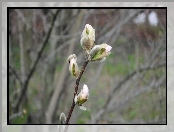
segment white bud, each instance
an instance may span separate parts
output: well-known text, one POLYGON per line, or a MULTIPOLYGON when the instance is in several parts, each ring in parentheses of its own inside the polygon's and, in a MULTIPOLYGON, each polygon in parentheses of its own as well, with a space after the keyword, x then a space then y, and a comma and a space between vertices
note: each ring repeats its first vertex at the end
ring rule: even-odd
POLYGON ((89 90, 86 84, 84 84, 83 89, 82 88, 80 95, 81 93, 81 97, 84 99, 88 99, 89 95, 89 90))
POLYGON ((75 54, 73 54, 69 56, 67 60, 68 60, 69 64, 69 70, 72 76, 76 77, 77 78, 79 74, 80 73, 79 68, 76 61, 77 61, 77 58, 75 54))
POLYGON ((64 113, 61 113, 60 118, 61 119, 59 119, 61 124, 65 124, 66 122, 66 117, 64 113))
POLYGON ((89 90, 86 84, 84 84, 83 88, 80 93, 77 94, 74 99, 75 104, 78 104, 79 108, 83 110, 87 110, 86 109, 82 104, 86 102, 88 100, 89 96, 89 90))
POLYGON ((84 29, 81 35, 81 40, 80 41, 81 45, 85 51, 89 54, 89 52, 94 45, 95 39, 95 30, 91 25, 87 24, 86 24, 84 29))

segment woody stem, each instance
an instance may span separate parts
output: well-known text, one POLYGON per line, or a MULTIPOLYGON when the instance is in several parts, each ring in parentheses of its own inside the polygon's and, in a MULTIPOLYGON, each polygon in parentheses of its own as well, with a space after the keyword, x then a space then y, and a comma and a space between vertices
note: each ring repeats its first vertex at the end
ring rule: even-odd
POLYGON ((67 116, 66 124, 68 124, 71 117, 71 115, 74 109, 75 105, 74 99, 77 93, 79 84, 82 76, 89 61, 90 60, 85 60, 83 66, 77 79, 76 78, 76 83, 74 95, 73 102, 69 111, 68 118, 67 116))

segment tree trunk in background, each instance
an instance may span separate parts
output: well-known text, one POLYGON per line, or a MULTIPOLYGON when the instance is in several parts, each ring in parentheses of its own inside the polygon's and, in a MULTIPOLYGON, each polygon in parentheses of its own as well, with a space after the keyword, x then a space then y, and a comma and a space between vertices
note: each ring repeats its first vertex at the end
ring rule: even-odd
MULTIPOLYGON (((43 123, 45 123, 45 113, 49 104, 49 102, 50 96, 52 92, 54 87, 53 83, 54 79, 54 75, 56 67, 56 54, 55 50, 57 47, 57 42, 59 42, 55 39, 51 39, 49 40, 50 42, 50 54, 53 56, 48 60, 48 64, 45 65, 44 75, 43 80, 44 78, 43 85, 44 83, 43 88, 42 94, 44 95, 41 101, 42 105, 42 112, 40 117, 40 121, 43 123)), ((59 25, 54 24, 56 25, 54 29, 53 27, 52 35, 53 35, 57 36, 56 35, 57 32, 56 32, 59 25)))
MULTIPOLYGON (((25 80, 29 70, 31 61, 30 60, 30 55, 28 51, 29 51, 29 46, 33 45, 32 44, 32 37, 31 37, 32 35, 31 28, 26 26, 22 21, 22 18, 19 17, 18 20, 19 35, 19 39, 20 53, 20 62, 21 78, 22 84, 23 84, 25 80), (25 41, 24 39, 25 37, 25 41)), ((24 12, 22 11, 21 11, 22 14, 25 13, 25 15, 29 18, 27 22, 28 23, 30 24, 32 19, 30 19, 32 15, 29 11, 24 12)), ((27 94, 25 98, 26 103, 25 106, 28 106, 28 104, 26 100, 27 100, 27 94)))
MULTIPOLYGON (((28 50, 29 52, 29 46, 32 46, 32 41, 31 34, 32 36, 31 30, 27 29, 27 27, 23 24, 25 23, 21 22, 21 17, 18 21, 19 34, 19 38, 20 52, 20 56, 21 72, 21 79, 23 83, 26 78, 26 76, 28 72, 30 65, 31 61, 30 63, 30 56, 28 50), (25 40, 23 39, 24 37, 25 39, 25 40)), ((26 14, 29 18, 31 17, 31 13, 30 15, 28 11, 26 14)), ((30 23, 30 22, 31 21, 27 22, 30 23)), ((28 19, 30 20, 32 19, 28 19)))
POLYGON ((21 71, 21 78, 22 84, 24 82, 26 73, 25 60, 24 58, 25 54, 24 56, 25 52, 25 48, 23 40, 23 31, 22 33, 23 29, 23 24, 20 19, 18 19, 18 23, 19 33, 19 38, 20 52, 20 65, 21 69, 20 67, 21 71))

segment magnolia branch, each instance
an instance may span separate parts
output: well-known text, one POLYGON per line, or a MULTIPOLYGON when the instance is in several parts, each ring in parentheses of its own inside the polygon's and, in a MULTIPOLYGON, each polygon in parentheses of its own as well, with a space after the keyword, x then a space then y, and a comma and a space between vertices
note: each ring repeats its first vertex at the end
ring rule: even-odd
MULTIPOLYGON (((79 83, 85 69, 89 61, 103 61, 110 55, 112 47, 109 45, 105 43, 99 45, 95 45, 95 31, 91 25, 87 24, 86 24, 84 29, 82 32, 81 39, 80 41, 81 45, 85 51, 86 55, 86 59, 85 60, 82 68, 79 75, 79 69, 77 63, 76 64, 77 58, 75 54, 70 55, 68 58, 68 62, 70 63, 69 68, 69 70, 72 76, 77 77, 76 82, 75 90, 74 95, 73 102, 69 111, 69 113, 65 124, 68 124, 75 106, 77 104, 79 105, 80 109, 86 110, 86 109, 82 104, 88 100, 89 94, 88 88, 86 84, 84 84, 83 88, 79 94, 77 94, 79 83)), ((66 132, 66 131, 68 127, 67 125, 65 131, 66 132)))
POLYGON ((72 113, 74 109, 75 105, 74 99, 77 93, 78 89, 79 83, 84 72, 87 65, 89 61, 90 60, 85 60, 83 66, 77 79, 76 78, 76 83, 74 95, 73 102, 69 111, 68 118, 67 116, 66 124, 68 124, 72 113))

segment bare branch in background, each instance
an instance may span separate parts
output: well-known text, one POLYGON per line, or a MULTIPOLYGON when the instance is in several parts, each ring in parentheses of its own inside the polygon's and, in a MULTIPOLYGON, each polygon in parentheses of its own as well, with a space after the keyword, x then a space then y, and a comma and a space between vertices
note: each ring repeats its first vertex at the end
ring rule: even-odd
POLYGON ((25 54, 24 56, 25 52, 24 46, 25 48, 23 38, 23 33, 22 28, 23 30, 23 25, 20 20, 19 18, 18 23, 19 33, 19 37, 20 51, 20 56, 21 70, 21 78, 22 84, 24 82, 26 75, 25 58, 24 60, 25 56, 24 58, 25 54))
POLYGON ((16 70, 10 65, 9 64, 9 69, 13 74, 15 77, 17 81, 18 79, 18 81, 22 87, 22 82, 20 77, 16 70))
POLYGON ((23 110, 19 112, 10 116, 9 119, 10 120, 14 119, 14 118, 22 116, 24 114, 26 114, 26 110, 23 110))
POLYGON ((49 30, 46 37, 45 38, 43 42, 43 44, 39 50, 37 57, 34 63, 31 68, 27 77, 24 82, 21 93, 15 107, 15 111, 18 111, 19 110, 19 106, 20 106, 22 100, 26 93, 30 79, 34 72, 41 56, 45 48, 50 37, 50 35, 54 26, 54 23, 59 12, 59 10, 57 10, 54 16, 53 17, 53 18, 50 29, 49 30))
POLYGON ((102 117, 106 110, 108 106, 109 105, 112 98, 115 92, 121 88, 123 84, 124 84, 131 78, 136 74, 139 72, 143 72, 149 70, 153 70, 158 68, 165 67, 166 65, 166 64, 164 61, 163 63, 156 65, 153 67, 151 66, 140 68, 139 69, 134 71, 130 74, 126 76, 127 77, 123 79, 118 85, 114 86, 114 88, 112 88, 112 89, 105 104, 101 110, 100 110, 96 116, 94 116, 91 123, 94 124, 98 122, 101 117, 102 117))
POLYGON ((152 89, 156 89, 160 87, 164 82, 166 78, 166 76, 161 77, 157 82, 156 79, 153 79, 151 83, 148 85, 144 87, 133 90, 129 95, 130 96, 125 97, 125 99, 117 104, 117 102, 114 102, 116 103, 111 105, 115 107, 112 107, 111 109, 111 107, 107 109, 107 113, 110 112, 111 112, 116 109, 122 110, 121 109, 125 106, 123 105, 129 102, 136 97, 139 96, 144 93, 151 90, 152 89))
MULTIPOLYGON (((29 29, 31 28, 30 22, 29 24, 28 20, 26 20, 24 16, 19 9, 15 9, 15 10, 17 13, 19 17, 20 19, 21 17, 21 19, 26 26, 28 30, 29 29)), ((21 25, 20 24, 20 26, 21 26, 21 25)))
MULTIPOLYGON (((117 31, 118 34, 119 32, 118 31, 120 31, 123 25, 127 23, 128 21, 129 23, 129 20, 141 11, 143 10, 137 10, 135 11, 130 12, 130 14, 125 18, 122 19, 124 20, 120 20, 118 24, 117 22, 113 27, 115 28, 113 28, 98 40, 98 42, 102 42, 106 40, 108 38, 113 38, 111 40, 115 40, 115 37, 113 37, 113 34, 117 31)), ((110 41, 112 42, 114 41, 110 41)))

